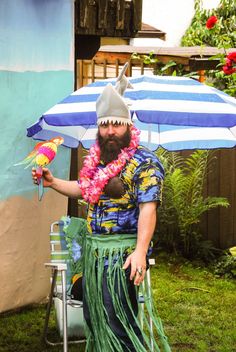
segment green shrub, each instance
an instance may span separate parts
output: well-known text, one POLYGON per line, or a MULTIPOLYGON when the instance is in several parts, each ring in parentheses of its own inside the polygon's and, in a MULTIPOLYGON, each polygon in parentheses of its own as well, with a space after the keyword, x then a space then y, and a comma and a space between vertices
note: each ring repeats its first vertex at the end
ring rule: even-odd
POLYGON ((189 156, 185 158, 176 152, 168 152, 162 149, 157 152, 165 170, 165 177, 163 191, 163 200, 162 205, 158 211, 158 215, 159 223, 157 235, 159 244, 172 251, 179 253, 188 258, 196 258, 209 259, 214 257, 220 251, 213 247, 212 243, 204 240, 199 226, 202 214, 209 210, 219 206, 227 207, 229 204, 226 198, 218 197, 203 197, 204 184, 213 154, 205 150, 196 150, 189 156))
POLYGON ((225 251, 225 252, 213 265, 213 270, 214 274, 220 277, 229 278, 236 278, 236 257, 231 254, 230 251, 225 251))

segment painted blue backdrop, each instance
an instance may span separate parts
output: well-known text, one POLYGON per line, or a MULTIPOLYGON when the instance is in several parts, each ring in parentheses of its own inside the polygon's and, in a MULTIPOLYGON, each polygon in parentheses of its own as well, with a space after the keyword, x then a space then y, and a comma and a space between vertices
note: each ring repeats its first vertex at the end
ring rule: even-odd
MULTIPOLYGON (((31 170, 18 166, 12 166, 23 159, 33 148, 36 142, 26 136, 26 129, 44 112, 73 91, 74 85, 74 35, 73 31, 74 15, 73 11, 74 5, 74 0, 0 0, 0 152, 0 220, 1 224, 0 239, 0 256, 1 266, 0 275, 1 289, 0 312, 40 301, 46 297, 49 291, 49 273, 44 267, 44 263, 50 259, 49 246, 49 238, 50 224, 66 213, 67 209, 67 199, 51 191, 45 192, 42 202, 37 200, 37 187, 33 186, 31 178, 31 170)), ((57 157, 50 167, 57 177, 67 178, 69 174, 70 150, 64 147, 60 147, 57 157)))
MULTIPOLYGON (((73 90, 73 53, 72 0, 0 0, 0 9, 0 93, 1 134, 0 143, 0 157, 1 161, 0 176, 0 199, 5 199, 16 194, 23 194, 33 189, 31 183, 28 182, 30 177, 29 172, 20 167, 16 168, 12 167, 14 163, 20 160, 31 150, 35 143, 26 137, 26 128, 32 123, 46 110, 73 90), (22 182, 23 178, 27 178, 27 182, 22 182)), ((56 165, 60 176, 65 176, 68 172, 68 165, 69 151, 62 147, 52 167, 56 165)))

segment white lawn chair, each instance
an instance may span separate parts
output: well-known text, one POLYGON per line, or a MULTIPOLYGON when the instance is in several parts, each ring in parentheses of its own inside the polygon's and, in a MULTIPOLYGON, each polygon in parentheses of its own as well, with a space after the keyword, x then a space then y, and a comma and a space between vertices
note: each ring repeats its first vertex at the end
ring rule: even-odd
POLYGON ((63 351, 68 352, 68 344, 83 343, 86 341, 84 335, 83 310, 83 305, 82 300, 73 299, 72 294, 73 284, 72 286, 71 279, 73 273, 70 272, 70 266, 68 262, 68 251, 65 239, 65 234, 63 231, 64 221, 58 221, 51 224, 50 238, 51 256, 51 263, 45 263, 45 266, 52 269, 51 289, 48 302, 43 333, 43 338, 46 344, 53 346, 58 345, 63 345, 63 351), (53 304, 55 309, 57 324, 60 335, 63 339, 63 341, 53 342, 48 340, 48 329, 50 314, 53 304), (69 339, 73 337, 77 339, 69 339))

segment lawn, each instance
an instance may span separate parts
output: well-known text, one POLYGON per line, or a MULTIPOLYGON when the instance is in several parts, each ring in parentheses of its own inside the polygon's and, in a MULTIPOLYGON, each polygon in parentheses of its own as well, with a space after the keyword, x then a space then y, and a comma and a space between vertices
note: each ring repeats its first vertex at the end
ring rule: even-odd
MULTIPOLYGON (((235 281, 214 276, 208 268, 177 258, 169 257, 165 254, 157 257, 155 267, 151 268, 152 286, 155 303, 161 317, 173 352, 236 352, 236 321, 235 317, 236 297, 235 291, 236 285, 235 281)), ((45 304, 26 308, 14 313, 4 313, 0 315, 0 352, 44 352, 49 351, 53 352, 62 351, 62 347, 55 347, 45 346, 41 339, 45 314, 45 304)), ((50 323, 50 330, 51 340, 56 338, 57 332, 54 318, 50 323)), ((84 352, 84 345, 70 345, 69 352, 84 352)))

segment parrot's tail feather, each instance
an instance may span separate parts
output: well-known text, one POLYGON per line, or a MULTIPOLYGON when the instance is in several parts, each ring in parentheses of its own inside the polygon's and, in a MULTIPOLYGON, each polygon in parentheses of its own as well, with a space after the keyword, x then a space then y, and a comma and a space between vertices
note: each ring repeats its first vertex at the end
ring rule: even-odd
POLYGON ((32 161, 27 164, 29 165, 26 165, 24 169, 26 169, 33 165, 35 165, 35 160, 33 159, 34 160, 30 160, 32 161))
POLYGON ((24 159, 24 160, 18 163, 14 164, 14 166, 23 165, 29 163, 30 160, 28 160, 24 159))
POLYGON ((42 180, 40 180, 38 187, 38 200, 41 201, 44 193, 44 189, 42 180))
POLYGON ((26 164, 30 163, 30 161, 31 163, 33 159, 34 161, 35 153, 36 152, 32 153, 31 153, 25 158, 21 161, 13 165, 16 166, 26 164))

